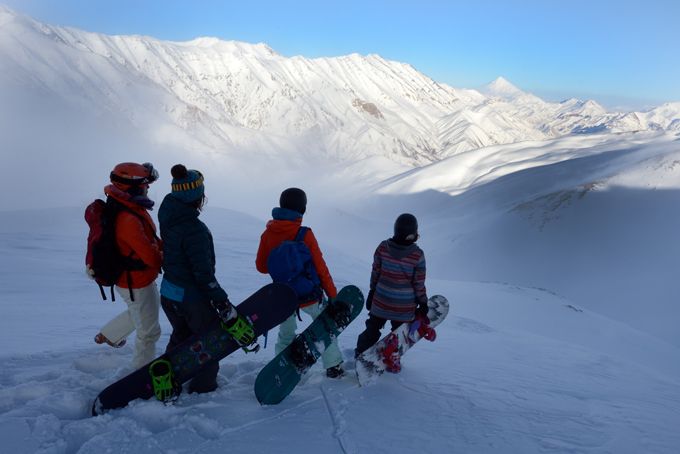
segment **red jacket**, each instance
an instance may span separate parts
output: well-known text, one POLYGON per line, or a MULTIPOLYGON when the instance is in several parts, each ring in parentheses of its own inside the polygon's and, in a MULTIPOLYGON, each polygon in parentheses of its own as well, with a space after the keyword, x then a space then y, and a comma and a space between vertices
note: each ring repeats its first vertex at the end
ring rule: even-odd
MULTIPOLYGON (((256 267, 258 271, 265 274, 268 273, 267 262, 270 252, 284 241, 289 240, 294 240, 302 222, 302 218, 293 221, 287 220, 270 220, 267 224, 265 231, 262 233, 256 259, 256 267)), ((338 294, 334 283, 312 230, 308 228, 303 240, 311 252, 312 262, 320 279, 321 287, 329 298, 335 298, 338 294)), ((313 304, 313 301, 308 304, 303 304, 302 306, 313 304)))
MULTIPOLYGON (((139 259, 148 266, 142 270, 130 270, 132 288, 143 288, 152 283, 157 277, 160 271, 162 263, 162 242, 156 235, 156 227, 147 209, 130 201, 125 193, 110 185, 105 188, 105 193, 116 200, 136 214, 129 213, 125 210, 121 210, 116 220, 116 238, 121 254, 135 259, 139 259)), ((128 289, 128 273, 124 271, 116 285, 128 289)))

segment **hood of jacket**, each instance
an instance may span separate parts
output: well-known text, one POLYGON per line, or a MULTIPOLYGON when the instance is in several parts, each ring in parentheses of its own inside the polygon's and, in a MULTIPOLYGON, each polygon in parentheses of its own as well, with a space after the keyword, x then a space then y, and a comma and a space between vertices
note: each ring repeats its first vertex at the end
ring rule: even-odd
POLYGON ((295 211, 277 207, 272 210, 272 220, 268 221, 266 228, 268 231, 275 235, 275 237, 284 239, 290 236, 294 237, 302 224, 302 215, 295 211))
POLYGON ((414 243, 406 245, 399 244, 391 239, 386 240, 390 255, 397 259, 401 259, 411 254, 415 250, 419 247, 414 243))

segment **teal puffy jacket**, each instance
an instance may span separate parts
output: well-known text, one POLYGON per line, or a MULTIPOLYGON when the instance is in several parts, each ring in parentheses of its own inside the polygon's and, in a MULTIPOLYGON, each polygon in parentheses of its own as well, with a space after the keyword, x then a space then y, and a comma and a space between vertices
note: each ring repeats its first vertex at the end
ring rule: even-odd
POLYGON ((216 301, 224 301, 228 299, 226 292, 220 286, 215 276, 215 255, 212 234, 206 225, 198 219, 200 211, 192 206, 176 198, 170 193, 164 199, 159 209, 158 215, 160 227, 160 233, 163 244, 163 281, 161 285, 161 294, 174 301, 190 303, 216 301))

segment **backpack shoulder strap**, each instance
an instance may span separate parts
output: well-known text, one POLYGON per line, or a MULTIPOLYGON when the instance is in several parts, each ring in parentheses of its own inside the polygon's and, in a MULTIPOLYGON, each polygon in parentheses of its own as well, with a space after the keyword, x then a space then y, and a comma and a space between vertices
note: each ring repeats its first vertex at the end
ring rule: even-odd
POLYGON ((302 226, 301 226, 298 231, 295 238, 295 241, 303 241, 306 233, 309 229, 308 227, 302 226))
MULTIPOLYGON (((132 215, 138 219, 143 225, 147 225, 148 223, 147 219, 143 216, 121 203, 113 199, 118 208, 118 212, 124 211, 132 215)), ((156 242, 160 241, 160 239, 156 233, 152 228, 152 233, 156 242)))

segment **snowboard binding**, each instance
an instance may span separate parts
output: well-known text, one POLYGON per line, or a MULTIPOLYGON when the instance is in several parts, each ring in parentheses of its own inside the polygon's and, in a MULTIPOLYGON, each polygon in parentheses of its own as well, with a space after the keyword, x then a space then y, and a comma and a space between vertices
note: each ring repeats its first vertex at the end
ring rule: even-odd
POLYGON ((343 327, 348 325, 352 320, 351 308, 345 303, 337 300, 333 300, 328 302, 326 310, 331 318, 335 321, 337 325, 343 327))
POLYGON ((181 392, 181 387, 174 379, 171 365, 169 361, 162 359, 158 359, 150 364, 149 369, 149 373, 152 379, 152 383, 154 394, 158 400, 166 404, 174 402, 179 396, 181 392))
POLYGON ((293 362, 298 369, 302 371, 305 370, 315 363, 316 359, 309 349, 301 336, 297 336, 293 341, 291 345, 291 351, 290 356, 293 362))
POLYGON ((227 322, 222 323, 223 328, 226 330, 246 353, 259 351, 260 347, 256 342, 256 338, 252 324, 248 318, 240 315, 227 322), (253 345, 252 349, 249 347, 253 345))
POLYGON ((386 340, 385 347, 383 351, 383 361, 385 365, 385 371, 392 373, 399 373, 401 370, 400 358, 399 345, 396 335, 390 334, 386 340))
POLYGON ((423 338, 431 342, 434 342, 436 338, 436 333, 435 329, 430 326, 429 321, 426 317, 419 315, 415 319, 411 324, 409 330, 409 340, 415 343, 417 339, 416 340, 415 334, 417 333, 420 338, 423 338))
POLYGON ((219 302, 211 301, 211 303, 221 321, 222 328, 229 333, 232 337, 246 353, 259 351, 260 347, 256 342, 256 337, 254 332, 253 325, 249 318, 239 314, 234 306, 228 300, 219 302), (248 347, 254 344, 253 348, 248 347))

